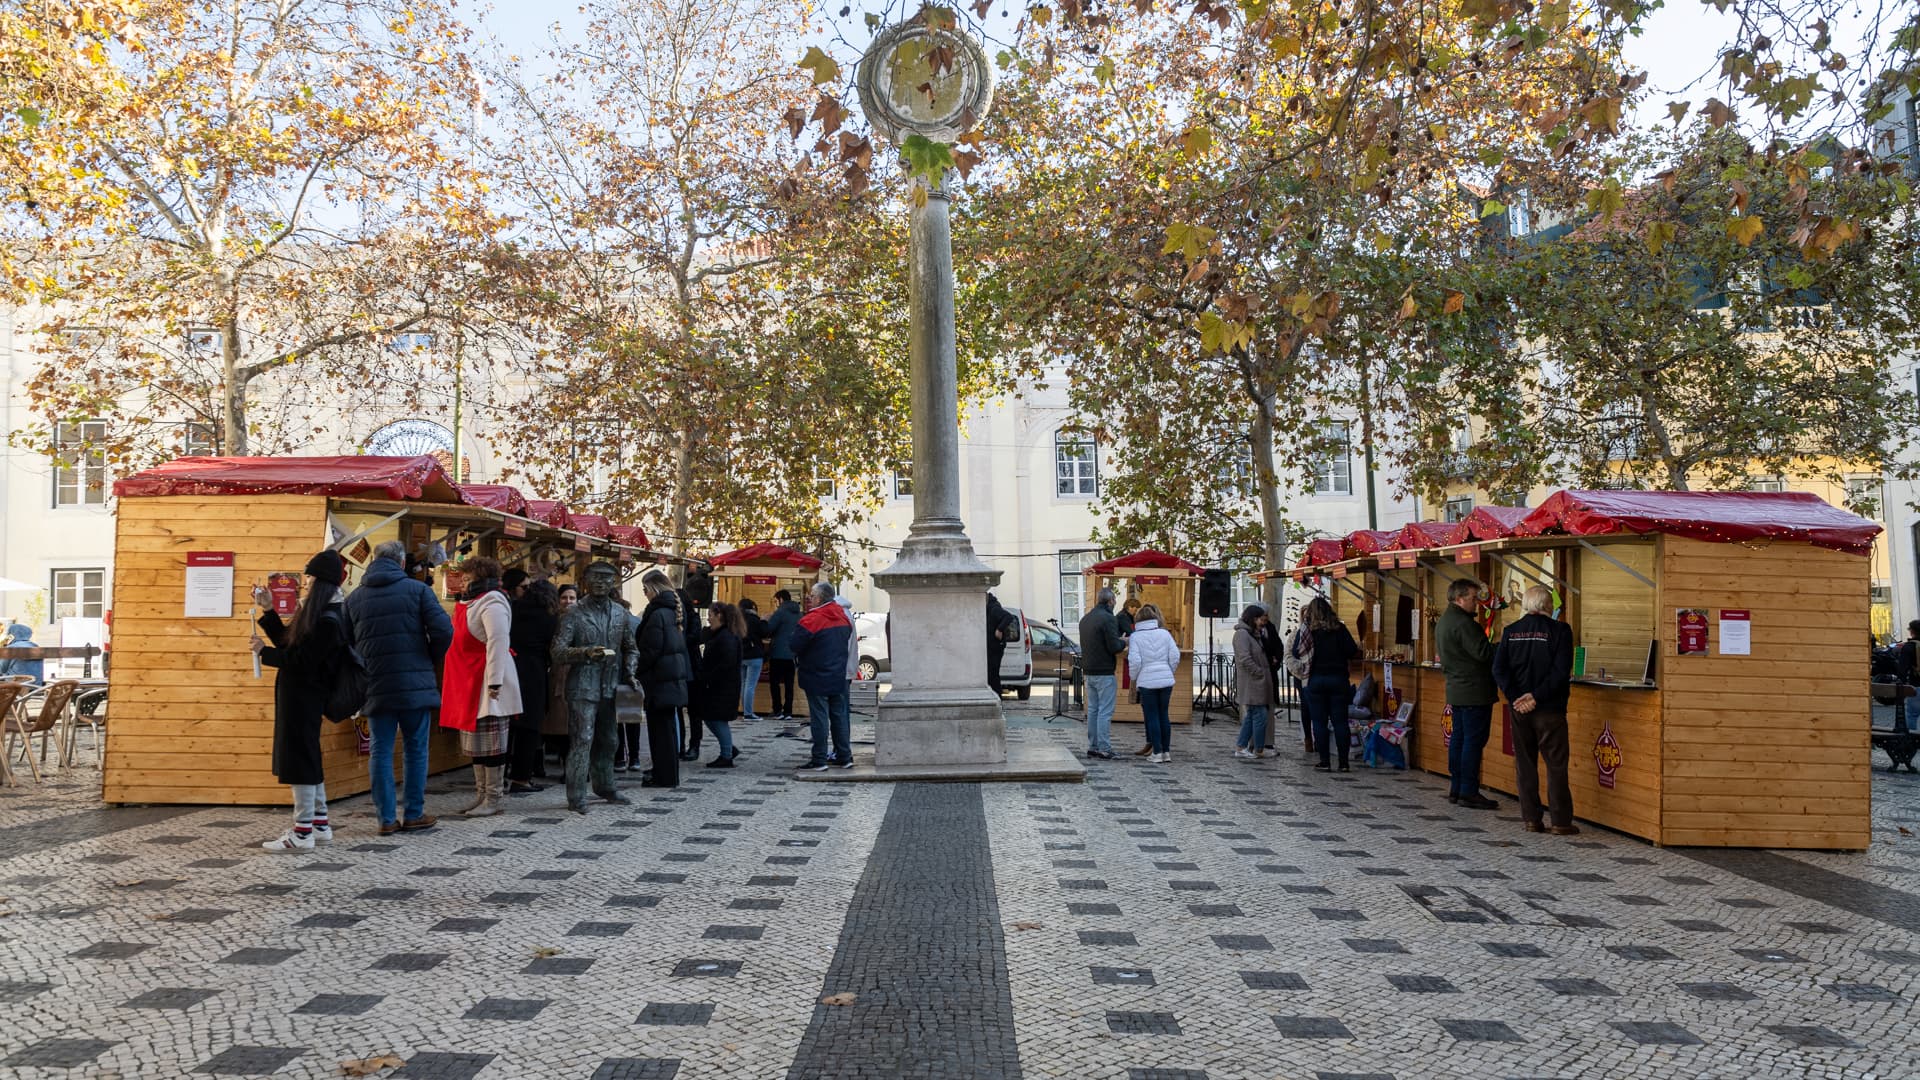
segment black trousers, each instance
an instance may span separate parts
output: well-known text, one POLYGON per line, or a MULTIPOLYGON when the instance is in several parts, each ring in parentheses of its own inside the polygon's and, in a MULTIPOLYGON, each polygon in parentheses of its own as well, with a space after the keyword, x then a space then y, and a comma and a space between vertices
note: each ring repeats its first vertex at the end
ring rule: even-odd
POLYGON ((1550 825, 1568 826, 1573 824, 1573 807, 1568 777, 1569 743, 1566 712, 1537 708, 1529 714, 1514 713, 1513 725, 1516 777, 1521 814, 1524 821, 1539 823, 1542 819, 1537 758, 1544 759, 1547 773, 1547 809, 1550 825))
POLYGON ((987 649, 988 677, 988 685, 997 695, 1003 691, 1000 669, 1006 648, 1005 642, 990 642, 987 649))
POLYGON ((509 777, 512 781, 524 783, 532 780, 541 769, 544 751, 543 738, 537 730, 511 728, 509 734, 509 777))
POLYGON ((654 705, 650 701, 645 707, 648 746, 652 760, 650 784, 657 787, 677 787, 679 780, 679 767, 677 717, 678 707, 669 705, 654 705))
POLYGON ((774 716, 789 716, 793 715, 796 671, 794 659, 769 658, 766 662, 767 677, 770 688, 771 708, 774 716))

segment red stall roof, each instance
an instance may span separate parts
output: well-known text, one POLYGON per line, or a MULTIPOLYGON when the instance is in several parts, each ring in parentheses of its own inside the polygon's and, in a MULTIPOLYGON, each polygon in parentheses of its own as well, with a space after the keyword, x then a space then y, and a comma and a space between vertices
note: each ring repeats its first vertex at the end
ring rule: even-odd
POLYGON ((1349 534, 1345 542, 1347 557, 1376 553, 1385 549, 1397 534, 1396 531, 1363 529, 1349 534))
POLYGON ((818 570, 822 565, 822 560, 811 555, 786 546, 770 543, 758 543, 721 554, 707 561, 714 568, 757 562, 783 562, 797 569, 808 571, 818 570))
POLYGON ((1343 561, 1346 557, 1346 548, 1345 541, 1340 539, 1321 539, 1310 542, 1296 566, 1320 566, 1343 561))
POLYGON ((1195 574, 1205 573, 1203 568, 1180 558, 1152 549, 1145 549, 1134 553, 1097 563, 1088 569, 1088 573, 1109 573, 1118 569, 1159 569, 1180 570, 1195 574))
POLYGON ((1415 522, 1403 527, 1382 550, 1421 550, 1455 545, 1465 542, 1467 535, 1467 524, 1463 522, 1415 522))
POLYGON ((526 501, 526 516, 555 528, 572 529, 572 518, 564 504, 557 501, 547 500, 531 499, 526 501))
POLYGON ((1831 505, 1811 493, 1624 491, 1567 490, 1554 494, 1520 523, 1513 535, 1537 536, 1552 532, 1582 535, 1655 532, 1715 542, 1739 542, 1764 539, 1798 541, 1859 555, 1870 554, 1874 538, 1882 531, 1880 526, 1831 505))
POLYGON ((462 484, 457 486, 463 500, 472 505, 518 516, 526 516, 527 502, 518 489, 510 485, 492 484, 462 484))
POLYGON ((650 549, 650 543, 641 526, 625 525, 612 525, 611 530, 611 537, 618 544, 625 546, 646 549, 650 549))
POLYGON ((1474 540, 1491 540, 1503 538, 1513 535, 1513 531, 1531 511, 1525 507, 1480 506, 1471 511, 1464 521, 1468 537, 1474 540))
POLYGON ((594 537, 611 538, 613 526, 608 518, 602 515, 586 514, 571 514, 571 528, 575 531, 594 537))
POLYGON ((115 481, 114 494, 118 497, 186 495, 253 495, 272 494, 359 497, 455 503, 464 501, 434 457, 335 456, 331 457, 183 457, 115 481))

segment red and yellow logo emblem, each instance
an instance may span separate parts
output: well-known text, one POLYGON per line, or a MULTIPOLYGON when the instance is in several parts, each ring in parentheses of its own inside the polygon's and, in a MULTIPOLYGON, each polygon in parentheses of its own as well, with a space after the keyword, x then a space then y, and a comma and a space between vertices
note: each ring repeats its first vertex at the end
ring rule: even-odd
POLYGON ((1604 788, 1614 788, 1616 775, 1623 763, 1623 754, 1620 746, 1610 729, 1610 723, 1604 723, 1603 728, 1594 745, 1593 755, 1596 762, 1598 783, 1604 788))

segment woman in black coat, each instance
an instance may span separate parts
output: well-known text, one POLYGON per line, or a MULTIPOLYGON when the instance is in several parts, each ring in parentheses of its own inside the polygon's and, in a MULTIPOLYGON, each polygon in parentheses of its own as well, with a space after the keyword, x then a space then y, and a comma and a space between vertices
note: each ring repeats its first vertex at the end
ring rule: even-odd
POLYGON ((523 594, 513 601, 510 640, 521 692, 523 712, 510 722, 509 794, 522 794, 543 791, 544 787, 533 782, 536 777, 545 776, 542 731, 549 700, 550 647, 561 607, 560 595, 551 582, 543 580, 530 583, 523 594))
POLYGON ((711 768, 732 768, 737 755, 731 730, 731 723, 738 701, 741 682, 741 653, 745 622, 740 610, 732 604, 716 601, 709 610, 709 622, 693 694, 692 711, 695 718, 713 732, 719 749, 719 756, 707 765, 711 768))
POLYGON ((647 603, 635 633, 635 677, 642 687, 652 771, 644 787, 678 787, 677 712, 688 704, 691 668, 686 639, 680 620, 680 603, 665 575, 656 569, 642 576, 642 587, 647 603))
POLYGON ((323 705, 350 639, 341 586, 345 578, 345 561, 337 552, 326 550, 314 556, 306 566, 307 594, 289 628, 273 609, 272 597, 264 587, 254 586, 253 601, 263 612, 257 621, 268 640, 253 635, 250 645, 262 664, 276 668, 272 772, 292 788, 295 806, 295 823, 279 837, 261 844, 265 850, 288 853, 312 851, 316 842, 331 842, 332 834, 326 800, 320 736, 323 705))

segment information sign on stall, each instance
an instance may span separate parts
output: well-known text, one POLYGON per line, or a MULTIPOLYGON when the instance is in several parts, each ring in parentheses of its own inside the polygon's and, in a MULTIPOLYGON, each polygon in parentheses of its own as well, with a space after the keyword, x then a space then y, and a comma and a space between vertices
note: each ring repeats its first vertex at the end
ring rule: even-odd
POLYGON ((1708 650, 1708 625, 1707 614, 1704 609, 1683 608, 1676 611, 1677 650, 1680 655, 1705 654, 1708 650))
POLYGON ((1455 564, 1463 565, 1479 563, 1481 554, 1479 545, 1466 545, 1455 552, 1455 564))
POLYGON ((1719 613, 1719 638, 1721 655, 1751 655, 1751 610, 1734 610, 1722 609, 1719 613))
POLYGON ((187 553, 185 575, 185 618, 230 618, 233 612, 234 552, 197 551, 187 553))
POLYGON ((501 525, 504 536, 515 539, 524 539, 527 535, 526 522, 513 518, 506 518, 501 525))
POLYGON ((289 619, 296 613, 300 595, 300 575, 293 572, 282 571, 272 573, 268 576, 267 587, 271 600, 274 613, 284 620, 289 619))
POLYGON ((744 584, 752 586, 778 585, 779 578, 774 575, 766 575, 746 574, 743 579, 744 584))

